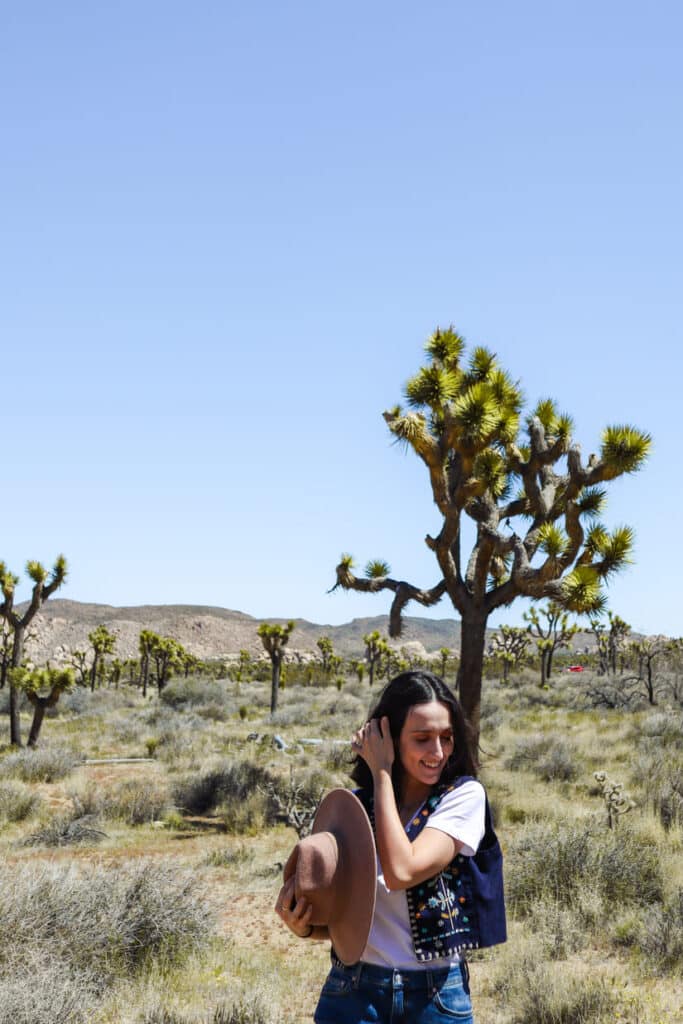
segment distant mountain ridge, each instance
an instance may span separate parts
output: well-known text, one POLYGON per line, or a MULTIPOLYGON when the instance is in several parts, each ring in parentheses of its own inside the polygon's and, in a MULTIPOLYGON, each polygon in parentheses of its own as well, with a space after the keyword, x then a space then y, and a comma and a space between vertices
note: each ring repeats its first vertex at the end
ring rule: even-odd
MULTIPOLYGON (((36 664, 65 662, 73 650, 89 649, 88 633, 101 623, 117 635, 116 656, 122 659, 137 657, 139 632, 144 629, 175 638, 191 653, 203 659, 236 657, 242 648, 260 657, 264 650, 256 633, 259 625, 263 621, 285 623, 287 618, 259 619, 242 612, 218 607, 195 605, 148 605, 121 607, 62 599, 50 599, 33 621, 26 653, 36 664)), ((362 636, 377 629, 386 638, 388 627, 388 614, 354 619, 341 625, 320 624, 295 618, 296 627, 289 642, 288 651, 305 655, 318 654, 316 642, 323 635, 329 636, 336 652, 347 657, 360 657, 364 651, 362 636)), ((428 653, 434 653, 444 646, 458 653, 460 645, 460 621, 455 619, 430 619, 405 615, 402 637, 391 644, 398 648, 410 643, 420 643, 428 653)), ((593 645, 591 634, 577 634, 574 646, 578 649, 593 645)))
MULTIPOLYGON (((161 635, 174 637, 190 652, 203 659, 236 656, 242 648, 256 655, 264 654, 257 632, 258 627, 263 621, 285 623, 288 618, 259 619, 242 612, 218 607, 195 605, 148 605, 121 607, 62 599, 52 599, 45 603, 31 625, 32 638, 27 647, 27 653, 35 663, 64 661, 72 651, 89 649, 88 633, 101 623, 117 635, 116 655, 121 658, 137 657, 140 629, 150 629, 161 635)), ((317 624, 304 619, 294 619, 296 625, 287 650, 308 654, 317 653, 316 641, 323 635, 330 637, 337 652, 347 657, 362 656, 364 649, 362 636, 375 630, 387 637, 388 615, 352 619, 343 625, 317 624)), ((430 653, 442 647, 459 650, 459 621, 452 619, 431 619, 405 616, 403 636, 393 644, 398 647, 410 642, 419 642, 430 653)))

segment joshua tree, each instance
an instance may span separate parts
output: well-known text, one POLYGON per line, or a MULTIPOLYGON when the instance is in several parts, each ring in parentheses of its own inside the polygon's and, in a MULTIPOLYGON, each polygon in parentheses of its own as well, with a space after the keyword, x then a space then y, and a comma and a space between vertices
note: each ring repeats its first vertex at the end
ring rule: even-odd
POLYGON ((168 637, 163 637, 153 634, 150 649, 150 654, 155 663, 156 677, 158 692, 160 694, 168 682, 174 669, 182 665, 186 653, 182 645, 175 639, 168 637))
POLYGON ((90 670, 90 684, 91 692, 94 692, 99 668, 101 662, 105 655, 113 653, 116 642, 116 636, 110 632, 103 624, 96 627, 96 629, 89 633, 88 638, 93 650, 93 659, 90 670))
POLYGON ((34 748, 37 744, 39 735, 46 710, 50 707, 54 707, 63 693, 73 688, 75 681, 74 672, 69 668, 54 669, 50 668, 30 670, 23 668, 12 669, 11 678, 16 686, 24 691, 28 699, 34 708, 34 715, 27 743, 28 747, 34 748))
POLYGON ((369 682, 371 688, 373 685, 375 672, 381 659, 388 651, 388 643, 381 637, 380 632, 376 630, 368 634, 364 635, 362 639, 366 646, 365 657, 368 666, 369 682))
POLYGON ((149 679, 150 662, 154 642, 157 638, 157 634, 150 630, 141 630, 139 637, 139 646, 140 660, 139 664, 140 672, 140 684, 142 688, 143 697, 146 697, 149 679))
POLYGON ((445 680, 447 667, 448 660, 451 655, 451 650, 447 647, 443 647, 439 649, 439 653, 441 660, 441 677, 445 680))
POLYGON ((494 354, 483 348, 475 348, 467 365, 463 365, 464 340, 452 329, 436 331, 425 345, 429 360, 406 385, 407 413, 397 406, 383 415, 392 434, 426 464, 434 501, 442 518, 441 530, 425 539, 438 564, 439 577, 428 590, 390 576, 388 563, 374 560, 366 566, 365 579, 354 576, 352 556, 344 554, 336 570, 336 587, 373 592, 388 590, 394 593, 390 614, 390 636, 400 636, 402 613, 410 601, 432 607, 446 594, 461 617, 461 652, 458 679, 460 698, 474 731, 478 737, 482 672, 488 616, 495 610, 509 606, 519 595, 553 601, 574 612, 594 611, 604 605, 602 582, 628 562, 633 540, 632 530, 625 525, 610 533, 597 519, 605 504, 605 490, 599 485, 639 469, 650 450, 650 436, 629 426, 611 426, 604 430, 600 452, 584 462, 578 445, 573 441, 571 417, 558 412, 552 399, 541 400, 519 429, 523 398, 520 387, 499 366, 494 354), (475 522, 475 540, 470 556, 462 558, 463 515, 475 522))
POLYGON ((88 652, 82 650, 74 649, 69 656, 70 665, 76 674, 76 681, 78 685, 84 687, 88 685, 90 670, 88 662, 88 652))
POLYGON ((284 649, 295 626, 294 621, 289 621, 285 626, 274 624, 262 623, 258 628, 257 633, 261 640, 264 648, 270 659, 272 668, 270 714, 276 712, 284 653, 284 649))
MULTIPOLYGON (((15 591, 19 578, 11 573, 0 561, 0 587, 3 597, 0 607, 0 616, 5 619, 13 629, 11 664, 12 669, 20 668, 22 663, 24 643, 28 626, 44 603, 65 582, 67 574, 67 563, 64 555, 59 555, 49 572, 39 561, 29 561, 26 565, 26 572, 33 583, 31 596, 22 614, 17 611, 14 605, 15 591)), ((17 689, 10 678, 9 691, 10 743, 21 747, 21 736, 17 689)))
POLYGON ((633 649, 639 659, 639 678, 644 680, 649 704, 653 706, 657 704, 653 674, 654 661, 672 650, 671 642, 665 637, 661 635, 653 635, 633 644, 633 649))
MULTIPOLYGON (((609 631, 599 617, 595 616, 590 618, 590 627, 596 638, 599 663, 599 673, 604 674, 609 671, 616 675, 618 655, 624 653, 627 638, 631 631, 631 626, 616 614, 608 610, 609 631)), ((622 658, 622 672, 623 670, 623 656, 622 658)))
POLYGON ((523 618, 530 624, 527 628, 531 636, 535 637, 536 646, 540 654, 541 666, 541 685, 543 686, 551 676, 553 658, 556 650, 568 647, 571 639, 579 629, 575 624, 569 625, 569 614, 559 605, 551 601, 546 606, 542 606, 538 609, 532 606, 528 613, 524 613, 523 618))
POLYGON ((509 676, 510 669, 516 667, 523 659, 531 639, 527 628, 502 625, 499 633, 494 635, 491 641, 489 652, 492 657, 497 659, 502 663, 503 671, 503 682, 507 683, 509 676))
POLYGON ((359 683, 362 683, 364 677, 365 667, 364 661, 359 659, 354 659, 350 661, 349 666, 351 670, 356 676, 359 683))
POLYGON ((327 636, 321 636, 316 643, 321 655, 322 670, 325 676, 329 676, 333 666, 334 652, 332 640, 327 636))

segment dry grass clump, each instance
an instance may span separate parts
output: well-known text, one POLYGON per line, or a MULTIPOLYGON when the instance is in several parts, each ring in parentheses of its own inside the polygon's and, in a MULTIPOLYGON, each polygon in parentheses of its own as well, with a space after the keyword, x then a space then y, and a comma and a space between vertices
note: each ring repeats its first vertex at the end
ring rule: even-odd
POLYGON ((94 979, 88 971, 76 972, 50 955, 49 950, 45 950, 41 955, 16 956, 10 951, 2 960, 0 971, 0 1024, 90 1024, 92 1008, 96 999, 94 979))
POLYGON ((645 966, 650 970, 660 973, 671 971, 683 977, 683 889, 679 889, 672 900, 663 906, 652 908, 644 918, 635 943, 645 957, 645 966))
POLYGON ((498 970, 494 988, 500 1000, 507 1008, 509 1024, 614 1024, 614 1020, 638 1022, 640 1016, 630 1016, 630 1011, 637 1008, 632 999, 627 999, 600 975, 593 972, 580 974, 567 969, 565 964, 546 963, 532 950, 527 950, 526 955, 504 958, 504 970, 498 970))
POLYGON ((528 914, 536 901, 549 899, 562 906, 569 906, 586 899, 591 890, 599 897, 605 911, 610 907, 620 910, 625 903, 644 905, 661 902, 663 895, 663 878, 659 852, 650 838, 625 827, 614 830, 599 830, 594 823, 559 822, 553 825, 542 824, 527 826, 507 848, 506 895, 511 910, 520 917, 528 914))
POLYGON ((37 749, 24 749, 11 753, 0 761, 0 778, 17 778, 25 782, 54 782, 65 777, 81 762, 81 758, 68 749, 56 747, 46 747, 37 749))
POLYGON ((172 680, 162 691, 160 698, 161 703, 168 707, 179 709, 201 705, 226 705, 229 696, 225 681, 219 681, 202 677, 193 677, 183 678, 179 677, 172 680))
POLYGON ((78 867, 32 862, 6 867, 0 879, 0 976, 4 975, 10 962, 15 969, 18 961, 45 956, 62 965, 65 971, 82 972, 100 988, 143 968, 151 960, 174 961, 202 945, 209 938, 212 914, 201 894, 201 884, 196 877, 167 863, 140 860, 115 867, 78 867))
POLYGON ((100 807, 100 813, 106 818, 123 821, 130 826, 142 825, 160 819, 171 807, 171 800, 168 788, 157 779, 143 778, 129 778, 122 781, 104 793, 100 807))
POLYGON ((25 784, 17 781, 8 780, 0 783, 0 824, 20 822, 32 816, 40 809, 42 802, 40 795, 25 784))
POLYGON ((637 770, 634 774, 633 781, 641 786, 647 803, 651 806, 656 816, 666 830, 683 826, 683 757, 668 747, 663 750, 658 749, 640 756, 637 762, 637 770))
POLYGON ((505 767, 510 770, 527 769, 533 771, 537 776, 545 781, 572 781, 578 774, 578 754, 576 748, 565 739, 539 733, 517 741, 514 751, 505 761, 505 767))

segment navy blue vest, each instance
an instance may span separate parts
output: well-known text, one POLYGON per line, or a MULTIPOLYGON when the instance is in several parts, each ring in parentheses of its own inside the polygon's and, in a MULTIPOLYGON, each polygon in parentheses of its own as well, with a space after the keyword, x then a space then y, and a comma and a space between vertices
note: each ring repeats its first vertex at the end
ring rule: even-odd
MULTIPOLYGON (((507 941, 501 849, 494 831, 489 803, 486 798, 485 817, 485 834, 474 857, 458 854, 442 872, 406 891, 414 949, 417 960, 422 962, 451 957, 467 949, 488 947, 507 941)), ((408 838, 413 841, 427 824, 430 815, 445 795, 473 777, 462 776, 450 784, 440 784, 421 810, 406 828, 408 838)), ((355 792, 366 808, 374 830, 374 808, 372 791, 360 789, 355 792)))

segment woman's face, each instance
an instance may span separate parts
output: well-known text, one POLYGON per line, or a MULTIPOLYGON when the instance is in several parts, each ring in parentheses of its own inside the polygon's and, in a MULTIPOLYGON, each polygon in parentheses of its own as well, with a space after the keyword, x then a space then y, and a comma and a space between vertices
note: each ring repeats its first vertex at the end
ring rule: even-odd
POLYGON ((450 712, 447 705, 438 701, 413 705, 409 710, 399 737, 398 752, 405 773, 414 781, 431 788, 438 782, 447 761, 454 749, 453 729, 450 712))

